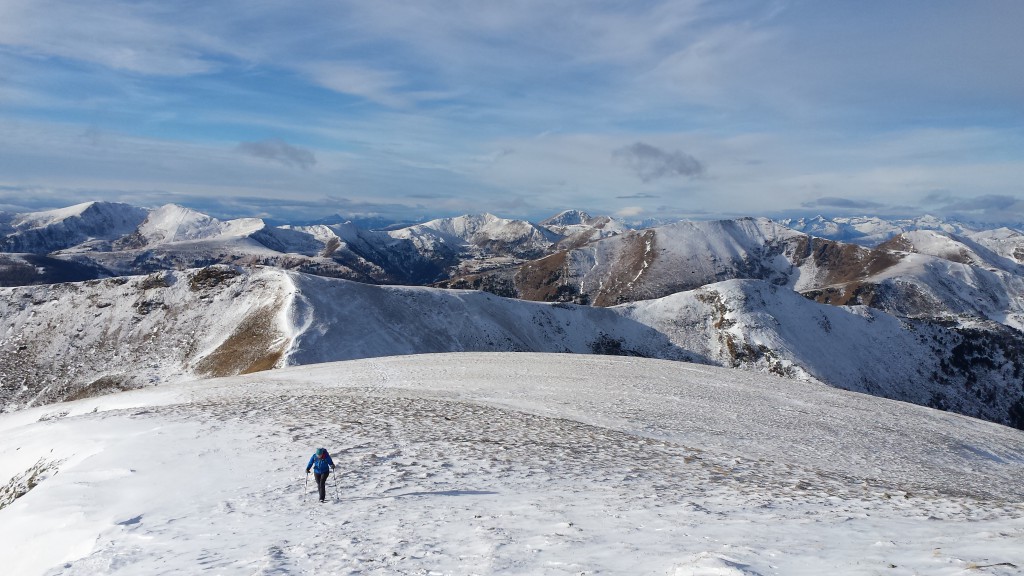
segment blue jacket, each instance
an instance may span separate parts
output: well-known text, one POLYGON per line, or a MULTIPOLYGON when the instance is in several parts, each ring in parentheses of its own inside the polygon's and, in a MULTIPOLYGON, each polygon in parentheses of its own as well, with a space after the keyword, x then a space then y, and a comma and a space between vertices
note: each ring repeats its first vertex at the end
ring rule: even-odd
POLYGON ((315 474, 323 474, 334 468, 335 466, 331 457, 328 453, 325 452, 325 458, 319 458, 315 453, 310 459, 306 468, 307 472, 312 468, 315 474))

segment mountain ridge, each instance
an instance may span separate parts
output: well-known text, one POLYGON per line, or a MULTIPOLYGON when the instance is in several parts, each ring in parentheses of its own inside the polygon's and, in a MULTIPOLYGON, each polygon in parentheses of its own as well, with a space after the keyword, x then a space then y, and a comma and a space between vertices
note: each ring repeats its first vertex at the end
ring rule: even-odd
POLYGON ((0 318, 6 327, 0 334, 0 404, 5 410, 170 381, 238 374, 296 365, 411 354, 470 351, 562 352, 645 357, 703 363, 781 375, 952 411, 1024 428, 1024 353, 1024 334, 1000 325, 961 327, 899 318, 871 308, 821 305, 781 286, 761 280, 729 280, 659 299, 606 308, 505 299, 485 292, 373 285, 260 267, 250 269, 216 266, 208 268, 62 285, 0 289, 0 318))

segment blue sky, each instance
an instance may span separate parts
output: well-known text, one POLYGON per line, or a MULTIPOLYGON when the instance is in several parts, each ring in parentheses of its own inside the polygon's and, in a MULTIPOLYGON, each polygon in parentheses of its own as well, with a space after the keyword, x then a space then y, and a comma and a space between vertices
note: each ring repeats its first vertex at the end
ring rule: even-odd
POLYGON ((154 206, 174 201, 222 216, 313 218, 334 213, 414 218, 484 212, 538 220, 568 207, 629 218, 875 214, 901 216, 931 214, 994 222, 1024 221, 1024 2, 1006 1, 611 1, 505 0, 501 2, 410 0, 380 2, 235 0, 129 1, 0 0, 0 209, 23 211, 100 199, 154 206))

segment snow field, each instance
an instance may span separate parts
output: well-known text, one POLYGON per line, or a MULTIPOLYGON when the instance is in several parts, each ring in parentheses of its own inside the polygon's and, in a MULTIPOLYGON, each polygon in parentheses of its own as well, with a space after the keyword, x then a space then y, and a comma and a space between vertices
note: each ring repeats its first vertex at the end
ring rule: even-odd
POLYGON ((681 363, 607 357, 480 353, 415 356, 327 364, 149 389, 0 416, 0 481, 12 477, 43 456, 58 463, 58 472, 0 511, 0 563, 18 574, 625 574, 1015 574, 1024 563, 1024 434, 1006 427, 804 383, 681 363), (329 448, 340 471, 328 481, 329 503, 320 505, 302 470, 315 446, 329 448))

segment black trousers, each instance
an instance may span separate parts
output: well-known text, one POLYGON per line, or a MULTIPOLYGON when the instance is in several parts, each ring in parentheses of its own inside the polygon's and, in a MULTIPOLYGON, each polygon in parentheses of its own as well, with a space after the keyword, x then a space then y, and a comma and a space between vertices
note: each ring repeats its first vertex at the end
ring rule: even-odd
POLYGON ((328 472, 321 473, 314 473, 314 478, 317 484, 318 489, 319 493, 319 497, 320 501, 324 501, 326 497, 326 481, 330 473, 328 472))

